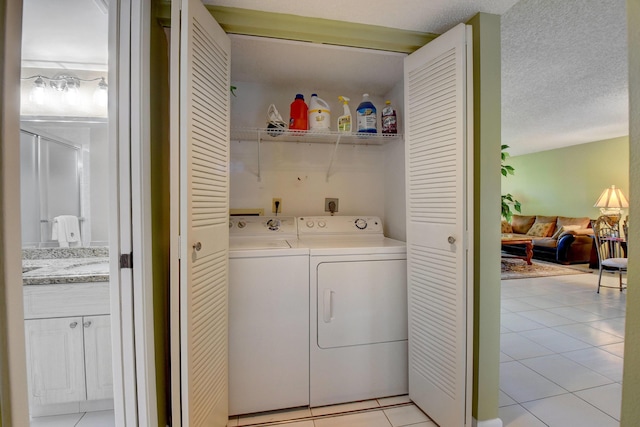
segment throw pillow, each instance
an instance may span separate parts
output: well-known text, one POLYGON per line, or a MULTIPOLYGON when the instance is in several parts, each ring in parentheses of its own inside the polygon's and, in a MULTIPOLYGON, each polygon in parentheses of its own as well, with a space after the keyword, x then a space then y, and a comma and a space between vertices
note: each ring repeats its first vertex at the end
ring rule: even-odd
POLYGON ((520 234, 526 234, 531 227, 534 223, 536 218, 535 216, 531 216, 517 215, 514 214, 511 221, 513 233, 520 234))
POLYGON ((580 225, 564 225, 560 227, 559 227, 557 231, 553 234, 552 239, 556 239, 556 240, 564 233, 568 231, 573 231, 582 228, 580 225))
POLYGON ((501 233, 504 234, 513 233, 513 231, 512 227, 510 223, 504 220, 502 220, 501 223, 501 233))
POLYGON ((526 235, 530 236, 539 237, 547 237, 547 236, 551 229, 554 225, 554 223, 534 223, 531 228, 527 231, 526 235))

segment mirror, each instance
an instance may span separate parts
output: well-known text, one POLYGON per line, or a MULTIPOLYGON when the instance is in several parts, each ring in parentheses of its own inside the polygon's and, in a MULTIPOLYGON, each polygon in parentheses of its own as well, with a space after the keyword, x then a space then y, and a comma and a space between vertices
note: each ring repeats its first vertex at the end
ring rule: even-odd
POLYGON ((106 246, 108 242, 108 207, 107 203, 108 185, 108 125, 106 119, 82 119, 64 120, 29 118, 21 121, 21 201, 23 248, 58 247, 59 243, 53 237, 54 219, 61 215, 70 215, 78 217, 81 237, 81 242, 71 245, 84 246, 106 246))

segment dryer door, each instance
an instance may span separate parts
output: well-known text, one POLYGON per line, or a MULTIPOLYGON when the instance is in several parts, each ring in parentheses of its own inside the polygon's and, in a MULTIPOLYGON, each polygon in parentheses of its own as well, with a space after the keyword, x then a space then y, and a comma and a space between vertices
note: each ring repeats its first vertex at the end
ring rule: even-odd
POLYGON ((317 306, 318 346, 323 349, 407 340, 407 302, 406 279, 406 260, 369 260, 367 261, 333 262, 320 263, 317 268, 317 306))

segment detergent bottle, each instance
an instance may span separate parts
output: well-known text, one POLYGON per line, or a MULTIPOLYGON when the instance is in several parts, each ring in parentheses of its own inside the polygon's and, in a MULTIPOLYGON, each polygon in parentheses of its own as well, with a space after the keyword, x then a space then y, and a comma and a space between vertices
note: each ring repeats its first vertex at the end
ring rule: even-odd
POLYGON ((306 131, 308 128, 308 109, 307 105, 304 101, 304 96, 301 94, 297 94, 294 100, 291 104, 290 109, 290 114, 289 129, 291 130, 306 131))
POLYGON ((350 100, 348 97, 340 96, 338 98, 343 104, 344 112, 343 110, 343 115, 339 116, 337 122, 337 128, 338 132, 347 133, 351 133, 352 129, 352 118, 350 110, 348 103, 350 100))
POLYGON ((330 108, 328 104, 315 93, 311 95, 308 112, 308 122, 310 131, 330 131, 330 108))
POLYGON ((381 114, 381 130, 383 134, 397 134, 397 115, 396 111, 391 104, 390 100, 387 100, 381 114))
POLYGON ((377 133, 377 111, 375 106, 370 102, 368 94, 363 94, 363 98, 356 111, 357 115, 357 131, 360 133, 377 133))

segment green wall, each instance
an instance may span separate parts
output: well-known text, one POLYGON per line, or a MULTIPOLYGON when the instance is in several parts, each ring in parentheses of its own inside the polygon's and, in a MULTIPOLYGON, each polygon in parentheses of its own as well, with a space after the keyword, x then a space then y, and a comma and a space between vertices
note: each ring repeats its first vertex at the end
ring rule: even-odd
POLYGON ((625 427, 637 426, 640 419, 640 405, 638 405, 638 396, 640 396, 640 308, 640 290, 637 286, 640 269, 638 262, 633 261, 637 255, 638 242, 640 238, 640 227, 634 226, 640 222, 640 124, 637 118, 640 113, 640 27, 637 23, 640 13, 640 0, 627 0, 628 37, 629 45, 629 97, 630 111, 629 115, 630 145, 629 155, 630 173, 630 236, 628 245, 629 267, 627 281, 628 285, 627 294, 627 305, 625 327, 624 360, 621 421, 620 426, 625 427))
MULTIPOLYGON (((158 426, 169 425, 170 413, 169 402, 171 402, 170 367, 169 306, 170 278, 169 280, 170 238, 169 230, 170 198, 169 189, 170 185, 169 96, 169 49, 167 39, 163 28, 155 18, 150 24, 150 64, 154 72, 150 74, 150 144, 151 178, 153 286, 155 362, 156 374, 158 426)), ((158 4, 152 3, 153 12, 158 4)))
POLYGON ((507 158, 507 163, 514 167, 515 174, 502 179, 502 194, 511 193, 522 205, 522 214, 574 216, 587 216, 594 219, 600 215, 599 209, 592 207, 603 190, 611 185, 621 188, 625 195, 629 197, 629 137, 617 138, 507 158))
POLYGON ((472 406, 472 416, 479 421, 498 419, 499 394, 500 300, 501 285, 499 267, 500 263, 499 222, 495 220, 499 215, 501 116, 501 62, 500 39, 500 16, 480 13, 467 22, 473 27, 473 104, 474 124, 473 139, 474 161, 474 285, 473 289, 474 307, 473 391, 472 406))

